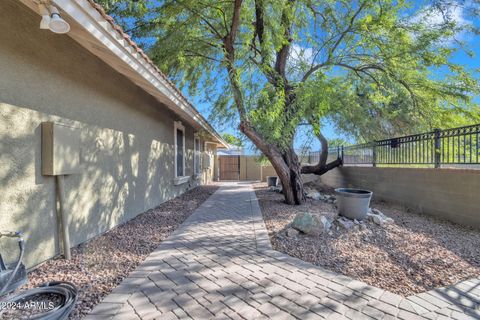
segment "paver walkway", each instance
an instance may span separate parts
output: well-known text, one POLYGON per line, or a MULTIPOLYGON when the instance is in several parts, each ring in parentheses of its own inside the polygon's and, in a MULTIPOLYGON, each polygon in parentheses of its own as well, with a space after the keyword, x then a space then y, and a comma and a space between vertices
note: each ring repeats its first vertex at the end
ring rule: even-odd
POLYGON ((405 319, 480 318, 480 283, 479 279, 469 280, 449 288, 438 289, 406 298, 400 296, 335 273, 272 250, 254 191, 249 183, 230 183, 224 185, 206 201, 126 279, 91 312, 87 319, 307 319, 335 318, 340 319, 383 319, 398 318, 405 319))

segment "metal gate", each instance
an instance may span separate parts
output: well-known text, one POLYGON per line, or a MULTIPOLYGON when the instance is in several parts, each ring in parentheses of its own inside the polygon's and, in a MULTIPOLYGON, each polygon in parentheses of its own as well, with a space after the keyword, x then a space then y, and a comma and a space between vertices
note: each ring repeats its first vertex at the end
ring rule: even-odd
POLYGON ((239 180, 240 176, 240 156, 236 155, 232 156, 219 156, 219 176, 220 180, 239 180))

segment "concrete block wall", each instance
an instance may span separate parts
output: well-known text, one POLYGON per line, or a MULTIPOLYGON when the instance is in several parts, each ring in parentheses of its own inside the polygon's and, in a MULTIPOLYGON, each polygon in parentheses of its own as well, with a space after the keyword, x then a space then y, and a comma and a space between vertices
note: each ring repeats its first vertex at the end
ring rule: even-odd
POLYGON ((375 198, 384 200, 403 205, 417 212, 435 216, 460 224, 480 228, 480 170, 452 169, 424 169, 396 168, 346 167, 337 168, 316 179, 321 183, 331 187, 354 187, 372 190, 375 198))

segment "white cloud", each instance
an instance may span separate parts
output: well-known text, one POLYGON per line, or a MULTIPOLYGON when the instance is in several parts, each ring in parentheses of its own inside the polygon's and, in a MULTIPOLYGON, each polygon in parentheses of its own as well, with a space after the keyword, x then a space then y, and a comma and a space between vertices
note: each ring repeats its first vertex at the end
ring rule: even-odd
POLYGON ((290 50, 290 54, 289 59, 292 65, 299 64, 297 63, 302 63, 311 64, 313 60, 314 56, 313 49, 311 48, 306 48, 301 46, 297 44, 293 44, 290 50))
POLYGON ((466 33, 465 31, 461 29, 472 22, 467 18, 466 11, 468 7, 468 2, 459 3, 458 1, 449 1, 439 6, 435 6, 428 5, 418 11, 409 21, 415 24, 420 24, 427 28, 441 28, 445 23, 454 22, 459 31, 448 39, 443 40, 451 41, 455 38, 461 40, 465 37, 466 33))
POLYGON ((287 62, 287 72, 291 80, 300 80, 304 74, 305 70, 309 68, 315 59, 314 54, 314 50, 311 48, 307 48, 297 44, 293 44, 290 49, 289 56, 287 62))

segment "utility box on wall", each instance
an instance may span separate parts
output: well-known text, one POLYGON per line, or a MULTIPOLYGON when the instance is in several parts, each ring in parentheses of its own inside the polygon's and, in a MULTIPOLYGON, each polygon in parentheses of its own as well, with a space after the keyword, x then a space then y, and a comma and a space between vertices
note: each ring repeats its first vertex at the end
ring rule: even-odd
POLYGON ((80 173, 80 129, 67 125, 50 122, 42 122, 42 175, 63 175, 80 173))

